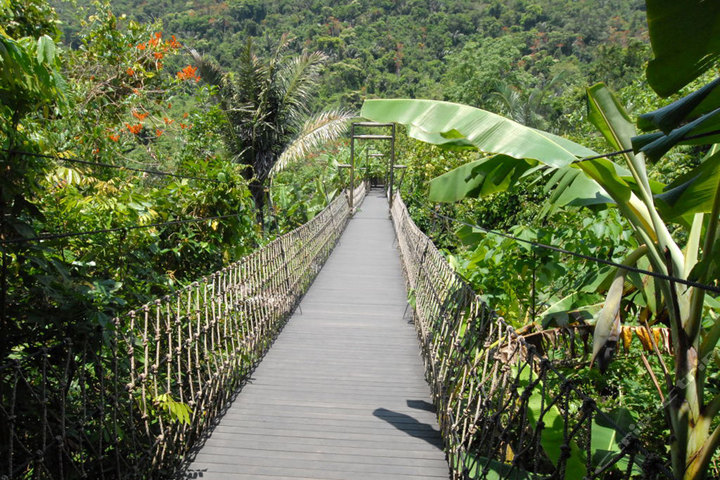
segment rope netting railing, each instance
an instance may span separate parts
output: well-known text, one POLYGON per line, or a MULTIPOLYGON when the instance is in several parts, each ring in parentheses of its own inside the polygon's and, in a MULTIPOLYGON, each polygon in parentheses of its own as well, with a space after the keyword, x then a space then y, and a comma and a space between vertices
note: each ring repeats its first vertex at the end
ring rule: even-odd
MULTIPOLYGON (((176 292, 114 319, 112 325, 81 345, 66 342, 48 346, 29 355, 19 351, 0 370, 0 479, 32 478, 65 479, 168 478, 197 441, 225 408, 269 347, 326 260, 351 216, 346 195, 340 195, 312 220, 232 264, 176 292)), ((365 196, 365 183, 353 192, 358 202, 365 196)))
POLYGON ((363 181, 354 189, 353 194, 353 200, 352 204, 355 211, 361 206, 362 202, 366 195, 369 184, 367 181, 363 181))
POLYGON ((492 478, 501 479, 585 479, 673 478, 665 458, 650 450, 634 425, 621 422, 599 409, 593 399, 501 318, 496 315, 454 271, 431 241, 413 222, 399 194, 394 200, 391 211, 405 270, 410 300, 415 310, 415 321, 451 470, 454 479, 492 478))

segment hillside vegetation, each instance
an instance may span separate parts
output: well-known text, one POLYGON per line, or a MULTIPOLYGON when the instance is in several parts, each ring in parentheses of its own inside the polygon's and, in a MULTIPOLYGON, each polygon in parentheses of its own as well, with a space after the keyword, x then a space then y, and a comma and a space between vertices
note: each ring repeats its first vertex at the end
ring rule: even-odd
MULTIPOLYGON (((161 20, 165 31, 174 34, 189 46, 218 59, 222 65, 233 70, 248 39, 252 41, 267 56, 282 34, 293 37, 292 50, 320 50, 331 56, 317 99, 318 105, 338 105, 358 108, 365 97, 435 98, 467 103, 477 106, 517 109, 516 102, 540 103, 548 122, 554 122, 561 115, 560 108, 567 99, 579 96, 578 89, 600 80, 619 90, 639 77, 642 65, 648 58, 644 4, 641 0, 589 0, 397 1, 356 0, 347 2, 315 1, 311 2, 243 0, 143 1, 113 1, 113 11, 144 22, 161 20), (495 95, 496 91, 507 96, 514 94, 521 96, 509 108, 495 95), (547 97, 563 97, 557 100, 530 95, 536 91, 547 97)), ((86 14, 65 2, 54 0, 65 22, 66 40, 71 40, 78 27, 77 17, 85 18, 86 14)))

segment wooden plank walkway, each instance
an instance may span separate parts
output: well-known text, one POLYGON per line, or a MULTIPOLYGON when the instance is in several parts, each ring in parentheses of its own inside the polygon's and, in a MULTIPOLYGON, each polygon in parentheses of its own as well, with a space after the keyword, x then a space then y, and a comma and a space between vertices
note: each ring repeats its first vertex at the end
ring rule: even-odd
POLYGON ((449 474, 424 372, 415 331, 406 310, 407 300, 399 257, 385 198, 372 190, 348 226, 338 245, 276 342, 186 471, 183 477, 212 480, 261 478, 296 479, 447 479, 449 474))

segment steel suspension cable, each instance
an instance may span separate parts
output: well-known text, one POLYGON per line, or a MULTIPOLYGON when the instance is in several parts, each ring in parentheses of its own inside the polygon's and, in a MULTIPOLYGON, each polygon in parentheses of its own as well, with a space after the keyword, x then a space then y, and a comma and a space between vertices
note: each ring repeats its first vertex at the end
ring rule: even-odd
POLYGON ((66 157, 16 150, 0 149, 7 153, 31 156, 39 158, 44 158, 69 163, 79 164, 89 166, 94 166, 134 172, 139 173, 144 173, 152 175, 203 181, 214 183, 222 183, 218 180, 206 177, 195 176, 178 174, 159 170, 138 168, 85 160, 74 157, 66 157))

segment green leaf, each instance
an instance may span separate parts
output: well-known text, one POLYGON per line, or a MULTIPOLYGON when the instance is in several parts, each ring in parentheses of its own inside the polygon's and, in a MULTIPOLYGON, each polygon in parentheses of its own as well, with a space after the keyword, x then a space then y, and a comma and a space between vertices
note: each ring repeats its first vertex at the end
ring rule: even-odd
POLYGON ((618 174, 614 164, 606 159, 602 158, 600 159, 586 160, 575 164, 580 168, 590 177, 600 184, 608 194, 609 194, 617 201, 621 201, 625 203, 630 199, 632 192, 630 187, 618 174))
POLYGON ((635 128, 626 111, 616 98, 604 84, 600 83, 593 86, 587 89, 588 109, 588 119, 603 135, 613 148, 620 150, 628 149, 632 147, 629 139, 635 135, 635 128))
POLYGON ((561 137, 545 132, 527 127, 493 113, 465 105, 431 100, 393 99, 389 100, 365 100, 361 112, 361 116, 373 121, 384 122, 396 122, 407 126, 409 136, 420 140, 441 145, 451 144, 460 145, 473 145, 483 152, 490 154, 503 154, 518 159, 522 158, 536 160, 541 163, 555 167, 562 167, 580 158, 595 155, 594 151, 561 137))
POLYGON ((720 56, 720 2, 703 0, 646 0, 648 24, 654 59, 649 62, 646 73, 649 84, 659 95, 666 97, 676 92, 710 68, 720 56))
POLYGON ((53 63, 55 56, 55 51, 56 49, 55 44, 51 38, 47 35, 43 35, 38 39, 37 48, 37 61, 40 63, 45 63, 49 64, 53 63))
POLYGON ((190 424, 190 417, 192 412, 191 408, 186 403, 174 401, 169 393, 163 393, 165 394, 160 394, 154 398, 154 403, 162 409, 166 411, 171 420, 184 424, 190 424))
POLYGON ((597 182, 583 173, 576 165, 563 167, 555 171, 545 186, 545 193, 552 192, 547 201, 540 214, 544 216, 553 211, 558 207, 567 206, 584 206, 607 205, 614 203, 614 202, 597 182))
POLYGON ((481 242, 486 236, 486 232, 478 229, 463 225, 455 232, 458 237, 463 245, 471 246, 475 246, 481 242))
POLYGON ((706 213, 711 211, 715 197, 720 186, 720 151, 706 159, 698 167, 676 179, 672 184, 668 185, 662 193, 656 196, 663 217, 669 221, 677 221, 680 217, 700 213, 706 213))
POLYGON ((635 136, 631 139, 633 151, 640 151, 644 147, 661 138, 665 135, 661 132, 653 132, 635 136))
MULTIPOLYGON (((653 179, 648 178, 648 183, 650 190, 652 194, 658 194, 662 193, 666 186, 666 184, 653 179)), ((632 176, 621 176, 620 178, 625 181, 634 193, 639 196, 640 194, 640 188, 635 180, 632 176)))
MULTIPOLYGON (((622 452, 622 447, 620 443, 625 434, 622 432, 629 432, 635 420, 631 412, 628 409, 620 407, 615 409, 604 415, 596 415, 593 420, 591 428, 591 448, 593 464, 599 468, 615 460, 622 452)), ((624 456, 615 464, 621 472, 627 471, 629 460, 629 456, 624 456)), ((642 469, 637 465, 643 461, 637 457, 632 468, 633 474, 642 474, 642 469)))
POLYGON ((421 128, 412 126, 408 126, 408 134, 410 137, 426 143, 442 146, 444 148, 452 150, 477 150, 477 147, 475 146, 463 136, 455 130, 440 133, 434 132, 429 132, 425 131, 421 128))
POLYGON ((517 466, 515 466, 484 457, 477 457, 467 453, 466 452, 464 464, 460 466, 460 459, 455 455, 454 460, 455 470, 467 471, 467 477, 471 479, 484 480, 542 480, 548 477, 529 472, 517 466))
MULTIPOLYGON (((632 139, 636 132, 634 125, 630 120, 628 114, 612 92, 603 84, 597 84, 587 90, 588 108, 588 118, 605 137, 611 146, 618 150, 626 150, 632 148, 632 139)), ((632 176, 635 177, 641 188, 649 192, 648 178, 644 158, 629 152, 623 154, 628 166, 632 171, 632 176)), ((595 179, 599 183, 604 186, 602 181, 595 179)), ((643 194, 638 196, 643 199, 643 194)))
MULTIPOLYGON (((543 410, 543 405, 547 406, 552 403, 550 398, 543 398, 543 392, 536 386, 532 391, 528 401, 528 420, 534 429, 538 427, 538 422, 542 421, 544 425, 540 438, 541 445, 550 460, 557 466, 562 452, 561 447, 565 442, 565 430, 564 417, 555 404, 543 410)), ((583 478, 586 472, 583 452, 574 440, 569 440, 570 456, 567 460, 565 474, 566 480, 583 478)), ((518 378, 521 388, 527 388, 530 384, 529 366, 520 371, 518 378)))
POLYGON ((535 161, 515 158, 504 155, 496 155, 465 164, 430 181, 430 201, 441 202, 453 202, 466 197, 480 197, 505 190, 511 185, 517 182, 523 174, 536 165, 535 161))
POLYGON ((654 111, 638 116, 638 127, 642 130, 646 131, 658 129, 667 134, 679 126, 693 113, 697 111, 701 104, 720 83, 720 77, 694 92, 666 106, 654 111))
POLYGON ((701 138, 693 140, 686 140, 687 137, 695 136, 714 131, 720 124, 720 116, 716 116, 720 112, 720 107, 681 127, 675 129, 666 135, 660 136, 656 140, 646 143, 646 136, 635 137, 632 139, 634 151, 645 153, 650 160, 654 161, 658 160, 673 147, 678 144, 684 143, 689 144, 711 144, 720 140, 720 134, 711 135, 701 138), (636 139, 643 140, 637 143, 636 139))
POLYGON ((566 327, 570 322, 569 314, 573 313, 586 319, 591 319, 597 312, 600 308, 601 297, 599 295, 583 292, 575 292, 560 299, 551 305, 543 313, 542 325, 544 329, 553 326, 566 327))

